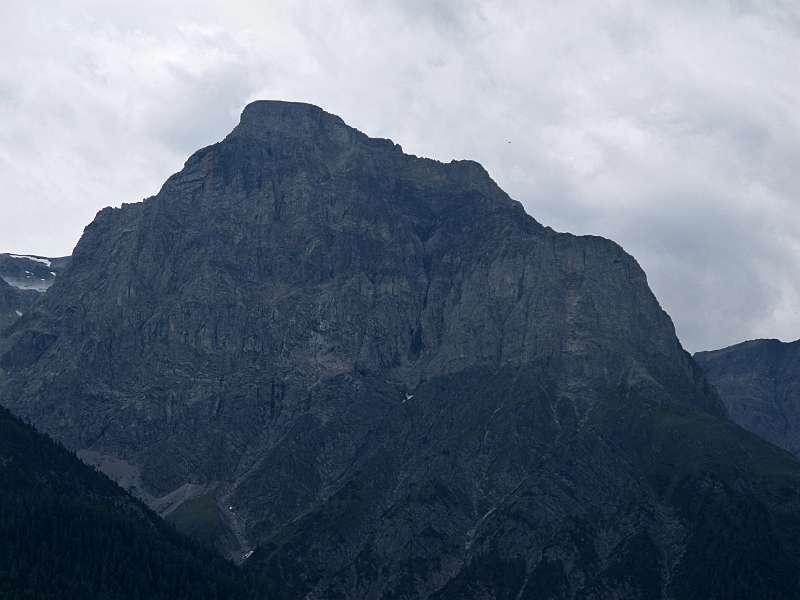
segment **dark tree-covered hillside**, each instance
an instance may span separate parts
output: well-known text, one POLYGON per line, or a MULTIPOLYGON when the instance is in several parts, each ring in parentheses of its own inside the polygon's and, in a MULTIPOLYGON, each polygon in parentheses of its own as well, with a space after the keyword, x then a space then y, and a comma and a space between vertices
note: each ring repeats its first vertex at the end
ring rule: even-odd
POLYGON ((4 600, 62 599, 145 600, 208 600, 260 598, 255 581, 236 567, 179 535, 149 510, 104 476, 86 466, 65 449, 0 408, 0 597, 4 600))

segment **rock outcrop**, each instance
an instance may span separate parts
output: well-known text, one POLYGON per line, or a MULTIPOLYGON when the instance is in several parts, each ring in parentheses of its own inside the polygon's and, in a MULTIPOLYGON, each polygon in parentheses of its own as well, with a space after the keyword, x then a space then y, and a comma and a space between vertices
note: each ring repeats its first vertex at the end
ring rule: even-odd
POLYGON ((683 350, 636 261, 611 241, 556 232, 536 222, 473 161, 440 162, 409 156, 390 140, 372 139, 315 106, 257 101, 246 108, 239 124, 224 141, 196 152, 154 197, 116 209, 104 209, 86 229, 68 268, 30 312, 12 326, 0 352, 0 401, 114 475, 167 516, 268 574, 275 596, 318 598, 719 598, 759 594, 786 599, 800 594, 800 468, 792 457, 736 427, 691 357, 683 350))

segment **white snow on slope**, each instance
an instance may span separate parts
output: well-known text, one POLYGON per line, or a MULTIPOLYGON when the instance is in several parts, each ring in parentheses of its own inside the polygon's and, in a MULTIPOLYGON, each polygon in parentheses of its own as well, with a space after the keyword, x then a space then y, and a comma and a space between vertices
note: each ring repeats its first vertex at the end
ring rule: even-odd
POLYGON ((25 255, 21 255, 9 254, 13 258, 21 259, 25 259, 41 263, 49 267, 51 266, 51 262, 49 259, 41 258, 25 255))
POLYGON ((23 278, 1 277, 0 278, 13 287, 24 290, 33 290, 42 293, 46 291, 51 285, 53 280, 47 281, 40 281, 36 278, 32 278, 31 275, 27 275, 23 278))

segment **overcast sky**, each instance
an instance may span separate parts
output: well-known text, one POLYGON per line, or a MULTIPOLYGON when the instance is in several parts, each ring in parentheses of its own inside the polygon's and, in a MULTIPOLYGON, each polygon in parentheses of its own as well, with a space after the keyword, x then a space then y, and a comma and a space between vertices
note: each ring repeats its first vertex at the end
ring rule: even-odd
POLYGON ((439 159, 470 158, 481 162, 501 186, 541 222, 559 230, 611 237, 638 259, 688 350, 710 349, 755 337, 800 338, 800 75, 800 1, 532 1, 438 2, 426 0, 343 2, 197 1, 164 2, 1 0, 0 21, 0 251, 61 255, 70 253, 85 226, 100 208, 146 198, 198 148, 220 140, 235 124, 243 105, 256 98, 296 100, 317 104, 370 135, 391 138, 410 153, 439 159))

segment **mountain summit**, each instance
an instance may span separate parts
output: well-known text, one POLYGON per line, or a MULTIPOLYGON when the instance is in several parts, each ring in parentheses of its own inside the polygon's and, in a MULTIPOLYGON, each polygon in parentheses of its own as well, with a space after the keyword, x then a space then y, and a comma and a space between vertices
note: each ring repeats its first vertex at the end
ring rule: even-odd
POLYGON ((678 341, 671 321, 650 291, 643 270, 619 246, 603 238, 558 233, 539 224, 501 190, 479 164, 467 160, 444 163, 407 155, 390 140, 372 139, 315 106, 281 102, 255 102, 245 109, 240 123, 225 140, 196 152, 153 198, 102 211, 85 231, 70 264, 51 289, 9 330, 0 350, 0 400, 133 490, 166 518, 266 573, 278 598, 659 598, 796 597, 800 589, 800 468, 792 457, 732 425, 718 396, 678 341))

